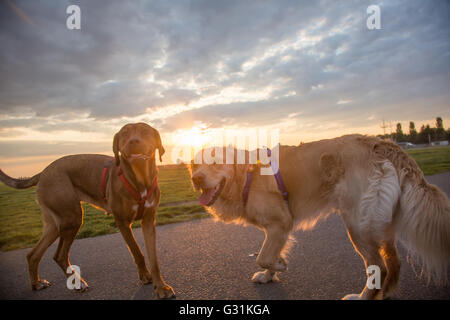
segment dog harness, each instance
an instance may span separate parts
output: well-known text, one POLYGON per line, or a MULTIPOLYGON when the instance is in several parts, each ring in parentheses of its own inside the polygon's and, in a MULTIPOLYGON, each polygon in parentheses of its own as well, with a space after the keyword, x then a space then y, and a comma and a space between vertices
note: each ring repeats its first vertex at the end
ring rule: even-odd
MULTIPOLYGON (((129 182, 123 173, 123 172, 119 164, 117 167, 117 174, 122 183, 123 186, 129 193, 138 203, 137 216, 136 214, 135 220, 139 220, 142 218, 145 206, 145 202, 150 199, 158 184, 157 174, 154 179, 150 189, 146 192, 145 196, 142 196, 129 182)), ((106 162, 102 174, 102 178, 101 183, 102 193, 105 201, 107 201, 106 192, 106 180, 108 171, 112 161, 112 159, 106 162)))
MULTIPOLYGON (((284 200, 286 201, 287 205, 289 205, 288 197, 288 193, 281 175, 278 164, 274 161, 271 160, 269 163, 272 169, 278 188, 284 200)), ((247 172, 247 177, 242 194, 244 206, 247 204, 251 183, 253 174, 257 166, 261 165, 259 159, 256 166, 250 165, 247 172)), ((271 150, 267 148, 267 153, 268 157, 271 157, 271 150)))

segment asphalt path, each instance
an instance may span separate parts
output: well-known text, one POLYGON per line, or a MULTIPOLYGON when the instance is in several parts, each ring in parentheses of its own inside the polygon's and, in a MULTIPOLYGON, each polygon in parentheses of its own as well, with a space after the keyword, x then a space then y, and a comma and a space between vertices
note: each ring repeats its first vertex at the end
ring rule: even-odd
MULTIPOLYGON (((293 233, 296 240, 289 256, 288 270, 280 275, 279 283, 255 284, 250 280, 254 272, 260 270, 255 261, 264 238, 264 233, 256 228, 217 222, 211 218, 157 227, 158 254, 163 277, 175 290, 177 299, 339 299, 350 293, 359 293, 365 285, 365 274, 363 262, 348 240, 343 223, 337 215, 332 215, 325 221, 320 223, 311 231, 293 233)), ((56 248, 56 243, 48 249, 40 264, 41 279, 46 279, 52 283, 52 287, 39 291, 30 291, 26 260, 27 249, 0 253, 0 299, 154 299, 152 285, 140 285, 134 263, 120 234, 113 234, 99 237, 76 240, 72 247, 70 259, 72 264, 80 266, 82 275, 91 287, 87 292, 81 293, 67 289, 65 276, 52 258, 56 248)), ((405 251, 400 247, 402 265, 399 288, 393 299, 450 299, 450 287, 437 287, 420 278, 406 260, 405 251)), ((426 178, 450 195, 450 172, 426 178)), ((135 235, 143 251, 144 247, 141 229, 134 229, 135 235)))

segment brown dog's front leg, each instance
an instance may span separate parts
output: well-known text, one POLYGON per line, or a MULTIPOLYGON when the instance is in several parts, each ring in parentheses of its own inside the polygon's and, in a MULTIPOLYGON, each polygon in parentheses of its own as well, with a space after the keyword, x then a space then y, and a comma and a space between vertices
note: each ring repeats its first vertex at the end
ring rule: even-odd
POLYGON ((175 293, 171 287, 165 283, 161 276, 156 252, 156 241, 155 218, 156 212, 150 213, 150 212, 146 215, 144 215, 142 223, 142 229, 146 247, 149 259, 150 260, 151 274, 156 294, 158 298, 162 299, 167 298, 171 298, 175 297, 175 293))
POLYGON ((146 266, 144 256, 137 243, 132 232, 130 223, 120 222, 122 221, 115 221, 124 239, 138 269, 139 277, 143 284, 148 284, 152 282, 151 275, 146 266))

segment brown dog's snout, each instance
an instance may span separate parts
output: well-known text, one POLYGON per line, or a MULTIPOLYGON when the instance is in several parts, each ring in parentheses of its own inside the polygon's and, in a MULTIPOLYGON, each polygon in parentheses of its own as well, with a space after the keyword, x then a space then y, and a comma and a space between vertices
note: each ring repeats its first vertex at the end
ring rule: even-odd
POLYGON ((130 139, 128 143, 131 145, 135 145, 140 143, 141 142, 140 139, 135 138, 131 138, 133 139, 130 139))
POLYGON ((195 188, 197 189, 202 187, 204 184, 205 179, 206 177, 203 173, 199 172, 197 173, 196 173, 192 176, 192 180, 195 188))

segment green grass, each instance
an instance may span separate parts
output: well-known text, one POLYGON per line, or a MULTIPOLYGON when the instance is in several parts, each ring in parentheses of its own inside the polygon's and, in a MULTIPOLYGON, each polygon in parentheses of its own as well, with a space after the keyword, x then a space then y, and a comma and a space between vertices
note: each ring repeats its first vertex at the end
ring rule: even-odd
POLYGON ((167 166, 160 167, 159 171, 159 175, 158 179, 161 190, 161 204, 170 203, 168 202, 186 201, 197 200, 199 193, 194 192, 191 182, 190 176, 187 168, 183 165, 171 165, 167 166))
MULTIPOLYGON (((20 190, 10 188, 0 183, 0 250, 4 251, 33 246, 40 239, 42 228, 40 209, 35 201, 35 188, 20 190)), ((165 166, 160 168, 159 177, 159 182, 162 194, 161 199, 162 206, 158 209, 157 224, 160 225, 207 217, 208 215, 200 205, 174 204, 174 202, 190 201, 197 199, 198 195, 192 188, 188 171, 185 166, 165 166)), ((450 171, 450 147, 433 147, 435 148, 412 149, 407 151, 416 161, 426 175, 430 175, 450 171)), ((119 232, 112 217, 86 204, 82 204, 84 211, 84 218, 83 225, 77 238, 83 238, 119 232)), ((132 227, 140 227, 140 222, 135 222, 132 227)))
POLYGON ((429 148, 411 149, 405 150, 409 155, 414 158, 425 175, 432 175, 448 171, 450 171, 450 147, 435 147, 429 148))
MULTIPOLYGON (((0 250, 4 251, 33 246, 40 238, 42 231, 42 226, 40 210, 35 200, 35 187, 23 190, 17 190, 0 183, 0 250)), ((160 225, 207 217, 209 216, 201 205, 185 205, 181 203, 173 205, 173 202, 179 202, 195 200, 199 196, 192 188, 188 171, 185 166, 165 166, 160 168, 159 175, 159 183, 161 190, 161 202, 163 206, 159 208, 156 221, 160 225)), ((77 238, 91 237, 118 232, 113 217, 83 202, 82 206, 84 211, 83 225, 78 234, 77 238)), ((140 222, 135 222, 132 227, 140 227, 140 222)))

